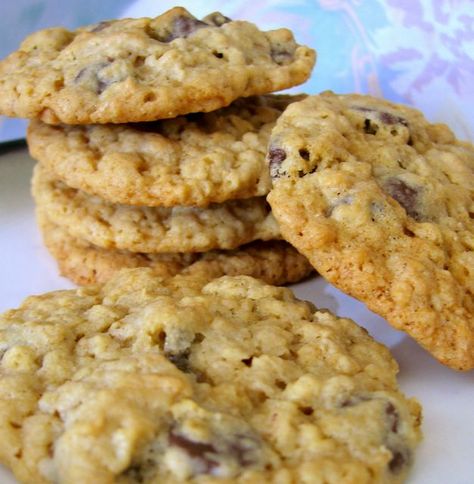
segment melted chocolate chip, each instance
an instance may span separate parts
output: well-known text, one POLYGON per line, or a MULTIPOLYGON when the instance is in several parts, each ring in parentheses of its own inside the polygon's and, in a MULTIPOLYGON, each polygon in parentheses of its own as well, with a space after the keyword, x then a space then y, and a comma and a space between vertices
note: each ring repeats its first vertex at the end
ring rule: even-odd
POLYGON ((385 124, 389 125, 400 124, 405 125, 403 126, 408 126, 408 124, 407 120, 399 116, 383 111, 382 111, 378 113, 378 115, 379 119, 385 124))
POLYGON ((197 465, 196 473, 200 474, 211 473, 219 466, 218 457, 223 456, 225 461, 232 460, 237 463, 240 467, 253 466, 257 461, 256 453, 262 444, 256 436, 246 433, 240 433, 225 436, 225 440, 219 439, 221 443, 217 446, 211 443, 198 442, 191 440, 173 428, 169 433, 169 445, 179 447, 189 455, 189 457, 195 460, 197 465))
MULTIPOLYGON (((347 195, 336 200, 330 205, 326 208, 325 212, 325 216, 328 217, 332 216, 333 213, 336 208, 342 205, 349 205, 353 202, 353 198, 351 195, 347 195)), ((317 168, 313 169, 311 173, 315 171, 316 169, 317 168)))
POLYGON ((185 352, 174 354, 169 353, 165 353, 165 355, 169 361, 175 365, 178 369, 186 373, 190 372, 191 370, 188 358, 189 358, 189 351, 185 351, 185 352))
POLYGON ((205 23, 219 27, 223 25, 232 21, 230 18, 223 15, 219 12, 213 12, 205 17, 203 20, 205 23))
POLYGON ((259 442, 253 437, 248 435, 241 434, 237 434, 231 442, 228 449, 227 453, 231 456, 235 457, 238 462, 240 466, 249 466, 256 463, 254 456, 252 452, 255 448, 259 446, 259 442))
MULTIPOLYGON (((377 118, 383 123, 387 125, 401 124, 408 127, 408 121, 404 118, 385 111, 382 111, 371 108, 360 106, 352 106, 351 108, 358 111, 376 114, 377 118)), ((364 121, 367 122, 367 119, 364 121)))
POLYGON ((397 410, 394 405, 390 402, 388 402, 385 408, 385 412, 388 423, 388 425, 391 431, 395 433, 398 431, 399 421, 399 415, 397 410))
POLYGON ((286 153, 283 149, 279 148, 270 148, 268 155, 269 164, 270 170, 270 174, 272 178, 276 178, 280 176, 279 169, 282 163, 286 158, 286 153))
POLYGON ((355 403, 352 398, 347 398, 349 399, 346 399, 341 402, 340 403, 340 407, 343 408, 350 407, 354 405, 355 405, 355 403))
POLYGON ((278 45, 276 46, 272 46, 270 53, 272 59, 276 64, 280 65, 284 65, 290 63, 293 59, 293 53, 283 46, 278 45))
POLYGON ((298 410, 302 411, 300 412, 307 416, 311 416, 314 412, 314 410, 313 408, 309 406, 304 406, 306 407, 302 407, 298 410))
POLYGON ((391 178, 384 183, 384 190, 404 208, 409 216, 418 221, 422 219, 421 215, 416 209, 418 190, 409 186, 403 181, 398 178, 391 178))
POLYGON ((101 21, 92 28, 89 32, 93 32, 94 33, 102 31, 111 25, 111 22, 109 21, 101 21))
POLYGON ((376 134, 378 130, 378 126, 369 119, 367 117, 364 121, 364 132, 368 134, 374 135, 376 134))
POLYGON ((114 81, 104 80, 98 79, 97 86, 97 93, 100 94, 107 89, 110 85, 114 83, 114 81))
POLYGON ((299 150, 299 154, 303 160, 308 161, 310 160, 310 154, 308 150, 303 148, 299 150))
POLYGON ((175 430, 171 430, 169 434, 169 444, 172 446, 178 447, 187 453, 190 457, 199 461, 200 473, 209 473, 218 466, 218 462, 210 458, 208 454, 217 454, 215 447, 212 444, 194 441, 190 440, 184 436, 179 434, 175 430))
POLYGON ((179 16, 174 19, 173 26, 172 30, 169 35, 164 42, 170 42, 178 38, 186 38, 200 28, 207 27, 209 25, 193 17, 183 16, 179 16))
POLYGON ((393 450, 391 449, 392 454, 392 458, 389 463, 388 466, 391 472, 395 474, 399 473, 403 468, 409 459, 408 460, 408 456, 407 451, 404 452, 400 450, 393 450))
POLYGON ((175 354, 165 352, 165 355, 169 361, 175 365, 179 370, 185 373, 192 373, 195 377, 198 383, 210 382, 210 379, 206 375, 206 374, 192 367, 189 361, 189 356, 190 352, 188 350, 183 352, 175 354))
POLYGON ((106 79, 100 78, 100 73, 103 69, 112 63, 109 61, 103 61, 95 63, 91 64, 81 69, 77 74, 74 79, 74 83, 79 84, 84 84, 90 82, 94 87, 95 93, 100 94, 112 84, 118 80, 106 79))

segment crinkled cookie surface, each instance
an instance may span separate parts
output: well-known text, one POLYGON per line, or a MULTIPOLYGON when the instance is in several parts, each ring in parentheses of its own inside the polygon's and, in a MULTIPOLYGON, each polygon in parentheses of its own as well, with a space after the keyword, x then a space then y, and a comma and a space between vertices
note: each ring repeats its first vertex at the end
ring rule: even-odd
POLYGON ((51 28, 34 33, 25 39, 18 50, 0 62, 0 114, 37 119, 54 124, 61 122, 69 124, 122 123, 171 118, 191 112, 208 112, 227 105, 237 98, 272 92, 302 83, 308 78, 315 61, 315 54, 312 49, 297 44, 289 30, 285 29, 263 32, 249 22, 231 20, 218 13, 212 14, 201 21, 182 8, 176 7, 155 18, 125 19, 106 22, 82 28, 72 32, 62 28, 51 28))
POLYGON ((91 286, 71 291, 61 291, 28 298, 19 309, 9 311, 0 317, 0 458, 25 483, 70 482, 118 483, 195 482, 203 483, 322 482, 401 482, 407 473, 419 435, 420 407, 414 400, 408 400, 396 389, 397 366, 386 348, 372 340, 366 332, 351 321, 339 318, 296 299, 288 289, 269 286, 249 277, 225 277, 209 282, 208 278, 178 276, 162 281, 147 268, 124 271, 104 285, 91 286))
POLYGON ((386 318, 391 325, 407 332, 440 361, 453 368, 466 370, 474 367, 474 151, 472 144, 458 141, 445 125, 428 123, 417 110, 367 96, 353 95, 338 96, 329 92, 292 104, 280 118, 272 133, 268 158, 274 186, 268 198, 284 237, 309 259, 318 272, 339 288, 366 303, 369 308, 386 318))
POLYGON ((165 206, 186 205, 205 206, 211 203, 221 203, 230 199, 239 199, 266 195, 270 188, 270 177, 266 168, 265 157, 270 134, 276 120, 289 103, 299 99, 303 96, 269 95, 239 99, 230 106, 210 113, 196 113, 174 119, 147 123, 120 125, 54 126, 38 121, 31 122, 28 132, 28 145, 31 154, 68 185, 115 203, 151 206, 165 206))

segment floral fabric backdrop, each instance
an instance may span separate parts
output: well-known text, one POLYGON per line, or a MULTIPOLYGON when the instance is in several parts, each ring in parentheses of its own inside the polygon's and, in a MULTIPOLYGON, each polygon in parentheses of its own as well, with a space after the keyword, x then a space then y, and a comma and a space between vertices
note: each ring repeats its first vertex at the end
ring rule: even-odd
MULTIPOLYGON (((312 78, 304 85, 293 90, 315 93, 328 89, 338 92, 362 92, 413 105, 423 111, 429 120, 447 122, 462 139, 474 140, 474 15, 473 0, 265 0, 233 0, 223 1, 209 0, 205 2, 184 1, 178 2, 199 18, 218 9, 231 18, 253 21, 265 30, 284 26, 293 30, 298 41, 314 47, 318 53, 318 60, 312 78)), ((2 6, 0 54, 3 57, 16 48, 21 39, 30 32, 47 26, 60 25, 72 27, 109 18, 133 16, 155 16, 177 4, 171 1, 143 0, 68 0, 16 0, 2 6)), ((0 141, 24 136, 25 122, 0 117, 0 141)))

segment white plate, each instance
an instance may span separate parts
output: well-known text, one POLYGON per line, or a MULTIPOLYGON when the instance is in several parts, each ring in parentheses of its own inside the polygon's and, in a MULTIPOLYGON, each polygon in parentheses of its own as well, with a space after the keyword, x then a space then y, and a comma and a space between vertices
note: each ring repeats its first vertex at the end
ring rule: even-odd
MULTIPOLYGON (((321 278, 316 278, 294 286, 296 294, 301 298, 313 301, 318 307, 327 307, 338 315, 350 317, 367 328, 376 339, 390 347, 400 366, 399 382, 404 392, 419 399, 424 408, 424 439, 417 452, 414 467, 409 479, 409 484, 474 484, 474 372, 457 373, 439 364, 407 336, 394 330, 381 318, 370 312, 360 303, 336 290, 321 278)), ((33 164, 25 148, 0 155, 0 253, 2 257, 0 284, 0 312, 19 305, 26 296, 51 290, 74 287, 69 281, 59 276, 54 262, 43 247, 34 220, 34 207, 29 191, 29 181, 33 164)), ((0 466, 0 484, 16 483, 10 473, 0 466)))

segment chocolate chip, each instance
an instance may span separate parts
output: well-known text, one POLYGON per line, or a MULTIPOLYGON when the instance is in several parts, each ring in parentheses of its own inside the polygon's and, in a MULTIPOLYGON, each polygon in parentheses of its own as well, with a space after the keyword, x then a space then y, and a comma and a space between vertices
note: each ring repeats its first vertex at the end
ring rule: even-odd
POLYGON ((76 83, 80 83, 85 77, 87 73, 88 68, 86 67, 84 68, 82 68, 76 75, 74 79, 75 84, 76 83))
POLYGON ((186 373, 190 373, 191 369, 188 358, 189 358, 189 350, 184 352, 175 354, 167 353, 165 353, 166 358, 172 363, 180 370, 186 373))
POLYGON ((375 110, 373 109, 362 106, 351 106, 351 109, 358 110, 356 111, 369 112, 375 112, 375 110))
POLYGON ((389 125, 400 124, 405 125, 403 126, 408 126, 408 124, 407 120, 401 117, 384 111, 379 111, 378 114, 379 119, 385 124, 389 125))
POLYGON ((351 106, 352 109, 363 112, 375 114, 378 119, 383 123, 388 125, 401 124, 408 127, 408 121, 402 117, 388 112, 362 106, 351 106))
POLYGON ((207 27, 209 25, 193 17, 185 16, 179 16, 174 19, 172 30, 169 35, 164 42, 170 42, 178 38, 186 38, 200 28, 207 27))
POLYGON ((279 148, 270 148, 268 155, 269 164, 270 170, 270 174, 272 178, 276 178, 280 176, 279 170, 282 163, 286 158, 286 153, 283 149, 279 148))
POLYGON ((140 484, 144 482, 144 479, 141 466, 137 464, 133 464, 124 471, 122 473, 123 476, 127 478, 132 482, 135 482, 140 484))
POLYGON ((179 15, 174 18, 170 26, 166 28, 159 28, 155 30, 152 25, 147 25, 145 29, 148 36, 160 42, 167 43, 179 38, 185 38, 187 37, 197 30, 204 27, 209 27, 210 25, 202 21, 201 21, 190 15, 179 15))
POLYGON ((282 380, 278 379, 276 379, 275 382, 275 386, 281 390, 285 390, 287 386, 287 383, 282 380))
POLYGON ((364 395, 351 395, 345 399, 341 402, 340 403, 340 407, 344 408, 347 407, 351 407, 357 405, 362 402, 368 401, 372 399, 371 397, 364 395))
POLYGON ((271 49, 270 54, 272 59, 276 64, 281 65, 289 64, 293 59, 293 52, 291 48, 291 52, 287 46, 273 45, 271 49))
POLYGON ((111 22, 109 21, 101 21, 92 28, 89 32, 93 32, 94 33, 99 32, 105 29, 111 25, 111 22))
POLYGON ((341 402, 340 403, 340 407, 344 408, 354 406, 352 405, 356 405, 355 404, 352 398, 347 398, 349 399, 345 399, 341 402))
POLYGON ((179 447, 184 451, 192 458, 197 460, 199 465, 199 473, 204 474, 209 473, 218 466, 218 462, 212 459, 208 454, 217 454, 215 447, 212 444, 194 441, 189 439, 182 435, 178 434, 176 430, 172 429, 169 434, 169 444, 172 446, 179 447))
POLYGON ((210 14, 203 18, 203 21, 208 24, 214 26, 219 27, 223 25, 232 21, 230 18, 223 15, 219 12, 214 12, 210 14))
POLYGON ((247 432, 218 436, 215 437, 218 444, 207 442, 196 442, 181 434, 176 428, 172 428, 169 433, 169 445, 181 448, 195 462, 195 474, 207 474, 211 473, 216 475, 215 469, 219 466, 219 457, 222 457, 224 461, 233 461, 240 467, 250 466, 256 464, 258 460, 258 452, 261 447, 260 440, 255 436, 247 432))
POLYGON ((178 353, 165 352, 166 358, 172 363, 181 371, 185 373, 190 373, 194 375, 198 383, 203 383, 205 382, 210 383, 211 380, 208 378, 206 374, 191 366, 189 359, 190 351, 186 349, 186 351, 178 353))
MULTIPOLYGON (((350 205, 353 201, 353 196, 349 195, 345 195, 347 196, 341 197, 332 202, 332 204, 327 207, 325 211, 325 216, 328 217, 332 216, 333 213, 336 208, 342 205, 350 205)), ((315 171, 314 169, 313 172, 315 171)))
POLYGON ((398 431, 399 420, 399 416, 398 412, 395 407, 391 402, 386 403, 385 412, 388 423, 388 425, 391 431, 395 433, 398 431))
POLYGON ((119 81, 116 79, 106 79, 100 76, 103 69, 111 64, 111 61, 101 61, 89 65, 81 69, 77 74, 74 79, 74 83, 79 84, 85 84, 90 83, 96 93, 100 94, 112 84, 119 81))
POLYGON ((308 150, 303 148, 299 150, 299 154, 305 161, 309 161, 310 158, 310 154, 308 150))
POLYGON ((312 407, 308 406, 304 407, 302 407, 299 409, 304 415, 309 416, 313 414, 314 413, 314 409, 312 407))
POLYGON ((252 365, 252 363, 253 357, 248 357, 250 358, 246 358, 241 360, 247 367, 251 367, 252 365))
POLYGON ((105 80, 98 79, 97 86, 97 94, 100 94, 107 89, 110 85, 114 83, 116 81, 108 81, 110 80, 103 81, 105 80))
POLYGON ((365 133, 373 135, 377 134, 378 128, 377 124, 373 123, 372 122, 370 119, 366 118, 364 121, 364 129, 365 133))
POLYGON ((250 435, 242 434, 236 434, 231 441, 227 452, 231 457, 235 457, 238 462, 241 466, 249 466, 255 464, 256 460, 255 460, 253 452, 256 448, 260 446, 259 441, 254 437, 250 435))
POLYGON ((410 460, 410 455, 408 450, 390 449, 392 453, 392 458, 389 462, 388 466, 391 472, 395 474, 399 473, 403 468, 410 460))
POLYGON ((416 208, 418 194, 418 190, 407 185, 405 182, 398 178, 389 178, 384 184, 384 190, 404 208, 408 215, 418 221, 423 220, 421 215, 416 208))

